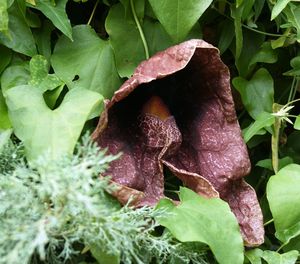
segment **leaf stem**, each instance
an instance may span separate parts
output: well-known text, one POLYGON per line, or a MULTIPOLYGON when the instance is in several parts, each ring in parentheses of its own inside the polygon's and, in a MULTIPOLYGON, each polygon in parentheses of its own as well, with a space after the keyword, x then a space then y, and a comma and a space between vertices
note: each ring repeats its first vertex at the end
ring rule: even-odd
POLYGON ((283 243, 276 251, 278 253, 283 247, 287 245, 287 243, 283 243))
POLYGON ((149 51, 147 42, 142 28, 137 16, 134 5, 133 0, 130 0, 130 4, 133 16, 139 32, 144 48, 145 52, 145 55, 146 59, 149 59, 149 51))
POLYGON ((296 79, 294 76, 292 83, 288 99, 288 102, 292 101, 294 98, 293 97, 295 86, 296 79))
POLYGON ((266 226, 274 222, 274 219, 273 218, 264 223, 264 226, 266 226))
POLYGON ((93 18, 97 7, 99 3, 99 0, 97 0, 95 4, 91 14, 87 23, 87 25, 91 25, 90 24, 93 18))
POLYGON ((267 36, 280 37, 285 36, 282 34, 278 34, 265 32, 263 31, 257 30, 248 26, 244 24, 241 25, 246 28, 247 28, 247 29, 257 33, 262 34, 267 36))

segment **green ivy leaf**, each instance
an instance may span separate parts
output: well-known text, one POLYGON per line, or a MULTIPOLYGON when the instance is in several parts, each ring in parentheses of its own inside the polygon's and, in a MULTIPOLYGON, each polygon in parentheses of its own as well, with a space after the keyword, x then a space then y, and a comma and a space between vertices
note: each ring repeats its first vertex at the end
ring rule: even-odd
POLYGON ((150 3, 156 16, 166 31, 176 43, 183 41, 188 34, 199 19, 212 2, 212 0, 167 0, 163 1, 159 0, 149 0, 150 3))
POLYGON ((49 109, 44 100, 42 92, 30 85, 24 85, 9 89, 6 93, 6 99, 10 118, 16 135, 24 144, 27 158, 31 161, 46 152, 54 159, 59 159, 62 155, 71 154, 79 137, 85 122, 94 108, 100 104, 103 98, 98 93, 84 89, 77 88, 72 90, 67 93, 62 103, 57 109, 53 110, 49 109))
POLYGON ((274 6, 271 13, 271 20, 275 19, 283 10, 291 0, 277 0, 277 1, 274 6))
POLYGON ((249 67, 259 62, 266 63, 274 63, 278 60, 277 51, 272 48, 271 43, 272 42, 264 42, 261 47, 260 49, 252 58, 249 64, 249 67))
POLYGON ((300 185, 300 165, 294 164, 290 164, 282 169, 275 175, 270 178, 267 185, 267 197, 274 220, 276 231, 276 237, 284 243, 288 243, 291 238, 295 237, 300 234, 300 191, 299 193, 300 185))
POLYGON ((298 57, 294 57, 290 62, 290 64, 292 68, 293 69, 289 71, 284 73, 284 75, 291 76, 300 76, 300 56, 296 56, 298 57))
POLYGON ((267 250, 265 251, 263 251, 262 258, 269 264, 295 264, 299 255, 299 253, 297 250, 293 250, 283 254, 280 254, 276 252, 267 250))
POLYGON ((1 43, 17 52, 19 52, 28 56, 33 56, 37 53, 35 44, 33 36, 31 31, 27 23, 25 13, 26 6, 24 0, 15 0, 13 4, 9 7, 8 11, 9 19, 8 30, 8 34, 4 34, 0 32, 0 43, 1 43))
MULTIPOLYGON (((55 47, 54 52, 51 58, 51 63, 56 74, 60 78, 67 84, 69 88, 73 88, 77 86, 97 92, 107 98, 111 97, 114 91, 120 86, 121 82, 116 69, 113 52, 108 42, 99 38, 94 30, 89 26, 81 25, 73 28, 73 42, 63 36, 59 39, 55 47), (77 74, 78 80, 73 81, 73 80, 77 74)), ((122 49, 125 48, 124 40, 122 40, 123 44, 122 49)))
POLYGON ((288 25, 295 28, 297 33, 296 38, 297 41, 300 42, 300 23, 299 19, 300 15, 300 6, 289 3, 287 6, 288 7, 284 9, 284 12, 287 17, 287 19, 288 25))
POLYGON ((252 264, 261 264, 262 262, 262 258, 269 264, 294 264, 298 258, 299 254, 297 250, 293 250, 283 254, 280 254, 276 252, 267 250, 265 251, 260 250, 262 249, 255 248, 257 249, 250 250, 246 252, 245 251, 245 255, 250 262, 252 264))
POLYGON ((181 201, 180 205, 176 206, 168 199, 162 199, 156 208, 164 210, 167 212, 163 216, 158 218, 158 222, 169 229, 172 234, 179 240, 183 242, 202 242, 208 245, 214 254, 220 264, 239 264, 243 263, 243 243, 236 218, 230 210, 228 204, 218 198, 207 199, 198 195, 192 191, 186 188, 181 188, 179 197, 181 201))
POLYGON ((35 5, 33 5, 30 7, 40 10, 44 15, 50 19, 55 26, 57 28, 71 40, 72 40, 72 28, 66 12, 65 10, 66 4, 68 0, 56 0, 54 5, 53 1, 49 0, 37 0, 35 5))
POLYGON ((274 88, 273 79, 269 72, 266 69, 262 68, 257 71, 249 81, 241 77, 234 78, 233 83, 234 87, 238 90, 241 96, 244 105, 246 109, 253 119, 257 119, 258 115, 262 112, 267 112, 272 113, 272 108, 274 97, 274 88))

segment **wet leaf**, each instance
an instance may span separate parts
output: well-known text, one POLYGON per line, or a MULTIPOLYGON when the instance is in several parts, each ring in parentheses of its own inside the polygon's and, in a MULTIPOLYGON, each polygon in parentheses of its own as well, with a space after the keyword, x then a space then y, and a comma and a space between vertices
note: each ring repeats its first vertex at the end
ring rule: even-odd
POLYGON ((200 196, 186 188, 181 188, 179 196, 181 201, 180 205, 176 206, 170 201, 166 199, 159 202, 156 209, 161 209, 166 211, 165 217, 157 218, 160 224, 168 228, 173 235, 179 240, 183 242, 202 242, 208 245, 214 254, 215 257, 220 264, 225 264, 230 263, 235 264, 239 264, 243 263, 243 245, 242 238, 239 231, 238 224, 227 203, 218 198, 207 199, 200 196))

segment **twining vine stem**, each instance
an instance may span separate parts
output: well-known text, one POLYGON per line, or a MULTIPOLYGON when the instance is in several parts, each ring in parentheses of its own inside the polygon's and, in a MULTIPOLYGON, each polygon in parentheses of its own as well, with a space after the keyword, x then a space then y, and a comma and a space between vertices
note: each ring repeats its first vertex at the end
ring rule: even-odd
POLYGON ((97 0, 95 4, 89 19, 87 23, 87 25, 91 25, 90 24, 93 18, 97 7, 99 3, 99 0, 97 0))
POLYGON ((147 42, 142 28, 137 16, 134 5, 133 0, 130 0, 130 4, 133 16, 139 32, 144 48, 145 52, 145 55, 146 59, 149 59, 149 51, 147 42))

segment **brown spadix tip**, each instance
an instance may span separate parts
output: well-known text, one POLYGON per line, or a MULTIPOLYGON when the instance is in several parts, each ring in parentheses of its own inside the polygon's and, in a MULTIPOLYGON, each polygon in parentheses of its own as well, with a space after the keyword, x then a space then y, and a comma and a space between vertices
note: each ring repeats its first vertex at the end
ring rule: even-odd
POLYGON ((157 117, 162 120, 164 120, 171 116, 171 114, 167 106, 159 96, 154 95, 145 103, 142 109, 142 113, 146 114, 150 114, 157 117))

